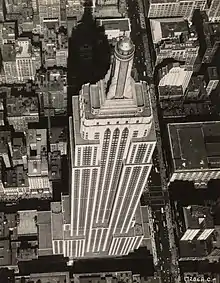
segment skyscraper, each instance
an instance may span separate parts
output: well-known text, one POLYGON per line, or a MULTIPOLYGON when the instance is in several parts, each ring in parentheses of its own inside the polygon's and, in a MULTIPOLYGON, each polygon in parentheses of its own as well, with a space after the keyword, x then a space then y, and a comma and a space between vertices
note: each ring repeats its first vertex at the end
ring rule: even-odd
POLYGON ((135 215, 141 195, 146 185, 148 176, 152 166, 151 160, 156 141, 150 97, 145 82, 136 83, 131 76, 131 72, 135 48, 129 37, 122 37, 115 47, 113 64, 106 78, 93 85, 87 84, 83 85, 80 95, 73 97, 73 116, 69 119, 70 127, 71 177, 70 229, 71 243, 64 244, 64 254, 71 257, 118 255, 126 254, 139 247, 143 238, 143 232, 141 228, 137 229, 135 222, 135 215))

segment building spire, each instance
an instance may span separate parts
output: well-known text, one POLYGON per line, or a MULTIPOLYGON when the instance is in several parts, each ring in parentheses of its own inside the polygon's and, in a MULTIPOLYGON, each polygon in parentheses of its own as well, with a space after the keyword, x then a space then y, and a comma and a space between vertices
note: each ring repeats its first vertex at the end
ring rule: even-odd
POLYGON ((108 98, 122 99, 123 98, 130 98, 132 97, 131 86, 131 71, 133 63, 133 60, 135 48, 130 38, 123 36, 115 46, 114 59, 112 68, 111 83, 109 91, 107 95, 108 98))

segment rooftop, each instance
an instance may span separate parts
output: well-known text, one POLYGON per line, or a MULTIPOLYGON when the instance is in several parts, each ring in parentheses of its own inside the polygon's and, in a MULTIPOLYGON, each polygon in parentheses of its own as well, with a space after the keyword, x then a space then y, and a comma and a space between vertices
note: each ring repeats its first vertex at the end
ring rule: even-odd
POLYGON ((36 220, 37 214, 36 210, 31 210, 27 211, 18 211, 18 215, 19 223, 17 228, 18 234, 19 236, 24 235, 33 235, 37 234, 37 229, 36 220))
POLYGON ((46 211, 42 212, 37 212, 37 219, 39 235, 39 255, 43 256, 44 255, 52 254, 52 244, 51 225, 51 212, 49 211, 46 211))
POLYGON ((12 96, 6 98, 7 111, 7 115, 10 116, 27 116, 32 114, 33 113, 38 113, 38 98, 35 96, 33 96, 25 97, 21 95, 19 96, 14 96, 10 95, 12 96))
POLYGON ((51 203, 51 207, 52 217, 51 215, 52 223, 52 230, 53 240, 62 240, 63 238, 63 225, 64 223, 63 218, 62 207, 60 202, 53 202, 51 203))
POLYGON ((16 54, 16 57, 19 58, 26 57, 30 57, 31 55, 31 43, 29 38, 20 38, 17 40, 17 44, 18 50, 16 54))
POLYGON ((178 123, 168 124, 168 128, 171 150, 173 162, 174 170, 191 170, 198 169, 196 170, 215 169, 220 168, 220 121, 213 122, 206 122, 178 123))
POLYGON ((180 241, 179 245, 180 247, 180 257, 192 259, 193 258, 199 260, 204 257, 208 255, 207 248, 207 243, 204 241, 195 241, 189 242, 191 241, 180 241))
POLYGON ((10 168, 6 170, 5 171, 4 186, 7 187, 21 187, 28 186, 27 171, 25 170, 24 169, 23 165, 17 165, 16 167, 10 168))
POLYGON ((15 61, 16 55, 15 48, 14 44, 4 44, 2 48, 2 56, 3 62, 8 62, 15 61))
POLYGON ((186 207, 184 207, 183 210, 186 228, 189 229, 210 229, 214 228, 213 218, 210 213, 210 209, 209 207, 194 205, 186 207))
POLYGON ((37 280, 40 280, 41 283, 47 283, 51 282, 55 283, 59 282, 60 283, 69 283, 69 277, 68 273, 62 272, 54 272, 52 273, 35 273, 30 275, 31 282, 38 283, 36 282, 40 282, 37 280))
POLYGON ((63 141, 66 142, 67 140, 67 132, 65 128, 61 127, 52 127, 51 129, 51 133, 50 142, 51 144, 56 143, 63 141))
POLYGON ((161 79, 159 83, 159 87, 164 86, 180 86, 184 87, 187 83, 187 87, 193 72, 194 71, 188 71, 181 67, 174 67, 170 69, 168 74, 167 74, 161 79))
POLYGON ((187 20, 186 22, 183 18, 167 18, 169 19, 163 18, 159 18, 157 19, 152 19, 150 20, 150 24, 152 32, 153 42, 156 43, 157 43, 162 40, 168 38, 176 37, 180 36, 183 32, 186 33, 190 32, 189 31, 188 26, 187 20))
POLYGON ((106 31, 111 30, 130 31, 130 22, 129 18, 114 18, 110 19, 100 19, 99 21, 102 26, 104 26, 104 28, 106 31))
POLYGON ((3 25, 2 29, 2 33, 3 39, 15 39, 15 22, 4 22, 3 25))

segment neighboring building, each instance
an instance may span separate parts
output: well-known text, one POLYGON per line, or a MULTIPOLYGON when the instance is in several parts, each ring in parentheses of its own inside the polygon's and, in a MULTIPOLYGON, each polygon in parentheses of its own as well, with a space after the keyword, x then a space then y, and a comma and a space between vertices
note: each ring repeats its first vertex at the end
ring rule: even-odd
POLYGON ((150 25, 152 34, 153 44, 157 44, 164 40, 169 40, 176 37, 184 36, 188 36, 189 32, 188 22, 181 17, 177 17, 179 18, 160 18, 150 19, 150 25))
POLYGON ((54 282, 65 283, 70 283, 70 279, 69 272, 50 272, 46 273, 31 273, 30 275, 23 277, 25 276, 16 275, 15 278, 15 283, 29 283, 27 282, 38 283, 54 282))
POLYGON ((167 74, 164 75, 160 81, 158 86, 159 96, 160 100, 165 98, 169 99, 170 98, 174 99, 182 97, 185 93, 189 84, 193 71, 189 71, 185 70, 184 66, 179 66, 177 67, 172 67, 167 74))
POLYGON ((47 154, 47 133, 46 129, 29 129, 26 136, 21 133, 14 133, 13 131, 2 128, 1 133, 0 164, 1 168, 0 185, 0 193, 2 201, 12 201, 21 198, 50 198, 52 195, 52 188, 51 183, 49 180, 48 159, 47 154))
MULTIPOLYGON (((122 16, 119 11, 118 6, 117 4, 113 5, 96 5, 95 9, 93 14, 95 18, 114 18, 112 17, 118 18, 122 16)), ((95 6, 95 1, 93 1, 93 6, 95 6)), ((116 2, 115 0, 113 1, 116 2)), ((106 3, 108 2, 107 0, 106 3)))
POLYGON ((68 43, 67 30, 63 30, 63 31, 60 30, 57 36, 56 56, 56 66, 65 67, 65 68, 67 67, 68 49, 68 43))
MULTIPOLYGON (((213 102, 211 94, 216 88, 218 84, 218 80, 216 71, 216 67, 208 67, 205 71, 205 75, 198 75, 198 73, 194 73, 191 77, 186 88, 183 89, 182 86, 177 87, 177 85, 170 85, 170 83, 175 82, 181 82, 181 78, 185 86, 185 80, 180 76, 176 77, 171 76, 172 81, 168 80, 167 82, 167 86, 158 86, 159 92, 159 98, 161 113, 164 119, 171 119, 172 123, 176 121, 182 121, 180 122, 190 121, 194 121, 196 116, 200 119, 199 117, 207 115, 214 115, 218 113, 216 107, 216 102, 213 102)), ((158 69, 158 73, 159 81, 160 82, 160 78, 164 78, 169 78, 169 73, 172 69, 174 67, 182 68, 185 72, 192 72, 187 70, 186 66, 176 63, 172 63, 158 69)), ((162 79, 161 82, 165 82, 162 79)))
POLYGON ((4 73, 3 73, 5 81, 5 82, 9 84, 16 83, 18 79, 17 75, 16 56, 16 52, 14 44, 4 44, 2 50, 2 55, 3 67, 4 73))
POLYGON ((66 14, 67 18, 72 17, 77 17, 78 20, 82 17, 83 13, 83 6, 81 0, 67 0, 66 3, 66 14))
POLYGON ((7 119, 9 124, 13 126, 15 131, 20 132, 22 132, 27 131, 28 127, 28 123, 33 122, 38 122, 39 120, 39 104, 37 95, 33 93, 29 93, 19 92, 19 90, 16 94, 12 94, 10 90, 7 94, 6 99, 7 119))
POLYGON ((207 95, 209 95, 213 92, 212 91, 216 89, 219 83, 219 77, 217 69, 217 67, 208 67, 207 70, 206 83, 206 87, 207 95))
POLYGON ((58 127, 53 127, 51 128, 50 143, 50 151, 51 153, 59 151, 61 155, 67 155, 67 130, 66 128, 58 127))
POLYGON ((38 72, 36 77, 38 85, 39 91, 38 89, 38 93, 40 104, 40 110, 42 115, 47 116, 50 114, 50 116, 62 115, 66 115, 67 111, 67 72, 62 69, 56 68, 52 69, 38 72))
POLYGON ((192 181, 196 184, 206 184, 211 179, 220 179, 220 153, 219 149, 220 137, 220 121, 215 121, 213 122, 202 122, 178 123, 168 124, 168 130, 172 159, 172 173, 170 179, 171 182, 175 180, 192 181))
POLYGON ((193 66, 197 58, 199 50, 199 43, 197 34, 193 26, 189 28, 187 23, 181 18, 176 18, 172 19, 159 19, 151 20, 151 28, 152 36, 155 48, 156 56, 156 65, 160 63, 165 59, 169 58, 173 58, 176 60, 184 62, 188 66, 193 66))
POLYGON ((45 194, 45 197, 51 196, 52 192, 52 185, 49 179, 48 155, 47 148, 47 129, 28 129, 27 140, 27 166, 28 172, 27 172, 29 184, 30 191, 34 194, 39 195, 37 194, 42 194, 42 198, 45 194))
POLYGON ((202 206, 193 205, 193 206, 184 207, 183 210, 185 227, 185 231, 181 238, 179 243, 180 247, 180 260, 199 260, 206 259, 208 255, 212 252, 213 248, 213 236, 215 229, 214 225, 213 218, 210 213, 210 208, 202 206))
POLYGON ((220 46, 220 23, 214 23, 204 22, 203 24, 204 36, 205 45, 203 41, 202 44, 202 45, 206 47, 204 51, 205 51, 203 59, 203 63, 211 63, 217 51, 220 46))
POLYGON ((44 37, 42 43, 42 49, 44 56, 44 64, 46 68, 55 66, 56 64, 56 49, 57 39, 57 35, 59 28, 59 23, 58 19, 46 19, 44 20, 43 21, 43 33, 44 37))
POLYGON ((118 1, 114 0, 109 0, 105 1, 103 0, 99 0, 95 1, 93 0, 93 7, 98 6, 116 6, 117 8, 118 4, 118 1))
POLYGON ((164 0, 150 0, 148 15, 149 18, 155 18, 176 17, 182 17, 185 19, 191 19, 193 13, 195 9, 198 9, 203 10, 206 8, 207 0, 169 0, 165 2, 164 0))
POLYGON ((220 21, 220 1, 218 0, 212 0, 211 3, 210 7, 207 13, 210 21, 215 22, 220 21))
POLYGON ((131 27, 129 18, 115 18, 111 19, 102 19, 98 20, 98 22, 104 29, 109 41, 114 40, 116 40, 122 36, 130 37, 131 27))
POLYGON ((61 0, 38 0, 38 6, 40 25, 41 29, 43 29, 44 21, 46 19, 57 19, 60 24, 61 17, 61 13, 60 8, 61 10, 60 1, 61 0))
POLYGON ((18 79, 19 82, 24 82, 30 80, 34 80, 35 75, 37 70, 41 65, 40 49, 36 50, 34 50, 35 52, 33 53, 30 39, 26 38, 19 38, 16 42, 16 64, 18 79))
POLYGON ((59 23, 58 19, 45 19, 43 22, 43 31, 44 37, 42 41, 42 46, 44 57, 44 64, 46 68, 56 66, 67 67, 68 49, 68 39, 67 30, 64 28, 59 28, 59 23))
POLYGON ((17 39, 18 31, 16 27, 16 23, 14 21, 10 22, 9 21, 7 22, 2 23, 1 31, 3 44, 10 44, 15 43, 16 37, 17 39))

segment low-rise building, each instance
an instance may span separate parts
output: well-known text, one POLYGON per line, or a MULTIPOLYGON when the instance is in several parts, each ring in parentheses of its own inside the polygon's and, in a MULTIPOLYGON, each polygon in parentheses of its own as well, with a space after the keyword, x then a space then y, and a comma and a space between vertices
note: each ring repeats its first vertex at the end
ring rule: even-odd
POLYGON ((41 65, 40 54, 40 49, 34 49, 34 53, 33 51, 33 47, 32 47, 30 39, 26 38, 19 38, 16 42, 16 64, 18 80, 20 82, 25 82, 29 80, 34 80, 35 75, 36 71, 40 66, 41 65))
POLYGON ((15 130, 16 131, 20 131, 22 132, 27 130, 28 128, 28 124, 31 122, 38 122, 39 120, 39 104, 37 95, 33 93, 25 93, 24 90, 20 90, 22 91, 16 91, 16 93, 9 92, 6 97, 7 121, 8 119, 9 124, 13 126, 15 130))
POLYGON ((160 100, 164 99, 165 97, 175 99, 183 96, 185 93, 189 84, 193 71, 191 71, 185 70, 184 66, 179 66, 175 67, 172 67, 167 74, 164 75, 160 81, 158 87, 159 94, 160 100))
POLYGON ((98 20, 98 24, 101 26, 103 26, 105 33, 107 36, 109 41, 116 40, 123 35, 130 38, 131 26, 129 18, 113 18, 111 19, 102 19, 98 20))
POLYGON ((25 135, 21 133, 18 134, 13 132, 2 129, 1 134, 0 163, 1 167, 0 186, 0 194, 3 201, 15 200, 19 198, 51 198, 52 194, 52 185, 49 179, 49 174, 47 150, 47 129, 28 129, 25 135))
POLYGON ((188 22, 181 17, 176 17, 178 18, 158 18, 150 19, 150 24, 152 35, 153 43, 158 45, 161 41, 177 37, 178 37, 182 35, 188 36, 189 32, 188 22))
POLYGON ((212 91, 216 89, 219 83, 219 77, 218 72, 216 67, 208 67, 207 70, 205 78, 206 85, 206 89, 207 95, 209 95, 213 92, 212 91))
POLYGON ((38 85, 38 93, 40 104, 40 110, 43 115, 47 117, 50 113, 50 116, 61 115, 65 115, 67 112, 67 72, 62 69, 56 68, 52 69, 38 72, 36 78, 38 85))
POLYGON ((2 48, 2 52, 3 70, 4 70, 3 74, 2 74, 4 78, 6 83, 11 84, 17 82, 17 75, 16 58, 16 54, 15 45, 13 44, 4 44, 2 48))
POLYGON ((204 22, 203 24, 204 36, 203 40, 205 41, 205 45, 204 42, 202 44, 206 47, 203 59, 203 63, 211 63, 220 45, 220 23, 216 23, 204 22))
POLYGON ((156 19, 150 19, 151 31, 156 54, 156 65, 160 63, 165 59, 169 58, 173 58, 176 60, 184 62, 188 66, 193 66, 195 62, 198 55, 199 49, 199 43, 197 33, 195 30, 194 26, 189 27, 188 23, 184 19, 180 17, 178 18, 156 19))
POLYGON ((213 236, 215 229, 213 219, 211 215, 209 207, 193 205, 193 206, 184 207, 183 210, 185 231, 180 239, 179 246, 180 244, 180 260, 200 260, 204 259, 212 252, 213 248, 213 236))
POLYGON ((63 283, 70 283, 70 279, 69 272, 50 272, 46 273, 31 273, 30 275, 23 277, 25 276, 16 276, 15 279, 15 283, 29 283, 27 282, 38 283, 56 282, 63 283))
POLYGON ((168 124, 168 130, 171 153, 171 173, 170 180, 171 182, 175 180, 192 181, 196 184, 206 184, 211 179, 220 179, 220 150, 219 152, 220 144, 220 121, 215 121, 213 122, 201 122, 179 123, 168 124))

